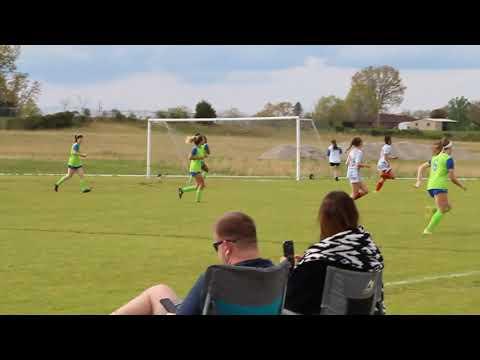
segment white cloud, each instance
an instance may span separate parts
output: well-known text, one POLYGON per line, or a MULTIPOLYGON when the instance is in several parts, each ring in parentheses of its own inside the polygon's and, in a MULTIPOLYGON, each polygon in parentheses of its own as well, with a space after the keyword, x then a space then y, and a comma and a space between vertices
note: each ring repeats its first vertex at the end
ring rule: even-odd
MULTIPOLYGON (((146 72, 129 75, 123 78, 85 86, 63 86, 44 84, 40 104, 43 108, 59 106, 61 99, 68 98, 75 99, 78 95, 89 100, 89 106, 96 107, 101 100, 104 110, 113 108, 141 110, 154 110, 179 105, 185 105, 193 108, 200 99, 211 101, 215 108, 219 110, 235 107, 244 112, 252 114, 261 109, 267 102, 286 101, 300 101, 306 110, 311 110, 319 97, 333 94, 343 98, 348 91, 351 77, 358 69, 342 67, 327 66, 324 59, 308 57, 303 65, 281 70, 265 71, 231 71, 223 81, 207 84, 194 84, 168 73, 163 72, 146 72)), ((478 87, 480 80, 480 70, 400 70, 407 87, 405 100, 399 109, 429 109, 445 105, 450 98, 463 95, 473 99, 480 98, 478 87)))
POLYGON ((23 45, 21 48, 22 55, 21 53, 20 61, 24 61, 28 58, 34 59, 38 61, 49 59, 53 62, 57 61, 60 59, 83 61, 92 59, 95 51, 95 47, 83 45, 23 45))
POLYGON ((405 95, 405 100, 400 108, 413 109, 430 109, 442 107, 446 105, 450 99, 459 96, 464 96, 472 100, 480 100, 480 69, 472 69, 470 70, 412 70, 400 72, 407 87, 405 95))

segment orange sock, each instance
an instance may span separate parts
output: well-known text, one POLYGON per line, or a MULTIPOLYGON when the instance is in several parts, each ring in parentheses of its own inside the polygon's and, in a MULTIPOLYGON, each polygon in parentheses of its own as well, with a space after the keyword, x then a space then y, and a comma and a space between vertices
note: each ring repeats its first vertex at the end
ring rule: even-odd
POLYGON ((376 186, 376 190, 377 192, 380 191, 383 186, 385 182, 384 178, 383 178, 377 182, 376 186))

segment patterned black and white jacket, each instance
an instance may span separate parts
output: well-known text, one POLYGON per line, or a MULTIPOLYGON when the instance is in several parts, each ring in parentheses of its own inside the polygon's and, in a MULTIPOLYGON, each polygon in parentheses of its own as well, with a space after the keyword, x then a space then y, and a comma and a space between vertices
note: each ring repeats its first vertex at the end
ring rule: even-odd
MULTIPOLYGON (((370 234, 360 225, 357 229, 341 232, 322 240, 309 247, 292 272, 288 283, 285 306, 290 311, 303 314, 318 314, 320 309, 327 266, 329 265, 349 270, 360 271, 379 271, 384 269, 383 257, 379 249, 373 241, 370 234)), ((385 314, 384 296, 382 287, 382 296, 376 305, 375 314, 385 314)))

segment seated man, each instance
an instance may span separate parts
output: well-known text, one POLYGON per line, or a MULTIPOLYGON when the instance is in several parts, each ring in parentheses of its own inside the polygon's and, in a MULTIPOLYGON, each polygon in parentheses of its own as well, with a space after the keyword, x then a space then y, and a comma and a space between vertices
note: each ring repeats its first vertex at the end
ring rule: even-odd
MULTIPOLYGON (((273 263, 269 260, 260 258, 257 243, 256 227, 253 220, 245 214, 238 212, 229 212, 222 216, 217 222, 214 227, 214 241, 213 246, 222 264, 252 267, 259 267, 263 268, 273 266, 273 263)), ((129 302, 117 310, 112 313, 112 315, 141 315, 166 314, 166 311, 159 301, 163 298, 169 298, 173 303, 178 304, 177 309, 177 315, 201 315, 203 308, 206 294, 205 289, 205 274, 202 274, 189 292, 186 298, 181 302, 175 293, 170 287, 161 284, 151 287, 129 302)))

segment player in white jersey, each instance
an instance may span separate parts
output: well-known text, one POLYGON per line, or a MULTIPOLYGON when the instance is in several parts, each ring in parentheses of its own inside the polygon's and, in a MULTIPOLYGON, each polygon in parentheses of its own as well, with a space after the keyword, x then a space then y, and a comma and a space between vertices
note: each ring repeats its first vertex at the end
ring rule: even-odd
POLYGON ((360 168, 369 168, 370 166, 363 163, 363 151, 361 150, 363 143, 360 137, 355 137, 352 141, 349 148, 347 150, 348 154, 346 162, 347 166, 347 177, 351 184, 352 188, 352 192, 351 196, 353 200, 360 199, 358 198, 365 196, 368 192, 368 187, 364 184, 360 174, 360 168))
POLYGON ((378 181, 376 185, 376 192, 379 192, 383 186, 386 180, 389 179, 393 180, 395 177, 390 164, 390 159, 397 159, 398 157, 392 155, 392 148, 391 146, 392 142, 391 137, 387 135, 385 138, 385 144, 382 148, 380 154, 380 158, 377 164, 377 168, 379 172, 380 179, 378 181))
POLYGON ((327 155, 329 162, 329 163, 333 170, 333 176, 336 181, 339 181, 338 174, 338 167, 340 166, 341 160, 342 149, 337 145, 336 140, 332 140, 330 145, 327 150, 327 155))

